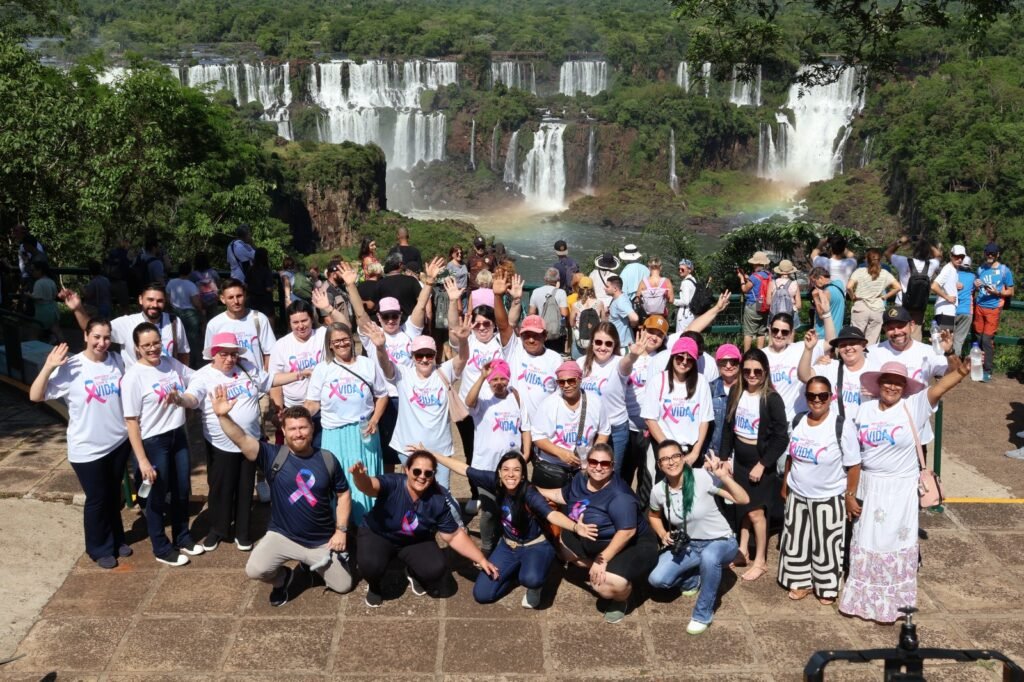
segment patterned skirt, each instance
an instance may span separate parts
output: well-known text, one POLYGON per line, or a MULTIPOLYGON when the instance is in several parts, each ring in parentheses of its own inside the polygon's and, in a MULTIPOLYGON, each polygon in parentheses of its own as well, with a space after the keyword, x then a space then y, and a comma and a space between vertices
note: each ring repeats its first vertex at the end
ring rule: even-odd
POLYGON ((842 613, 884 623, 894 623, 900 616, 897 609, 904 606, 916 606, 917 574, 919 559, 918 537, 919 507, 917 475, 900 477, 882 477, 862 470, 857 497, 863 500, 860 519, 854 524, 850 550, 850 571, 839 604, 842 613))
POLYGON ((362 437, 359 423, 353 423, 342 427, 323 430, 321 447, 333 454, 340 464, 349 486, 351 495, 351 512, 349 527, 354 528, 359 525, 364 515, 371 509, 375 500, 358 490, 354 485, 349 469, 358 461, 362 461, 366 468, 368 476, 373 477, 382 474, 382 455, 379 436, 376 432, 365 443, 362 437))
POLYGON ((790 492, 786 499, 784 524, 781 539, 778 581, 786 589, 799 589, 813 588, 818 597, 833 598, 837 596, 843 568, 845 524, 845 508, 842 495, 824 499, 809 499, 790 492))

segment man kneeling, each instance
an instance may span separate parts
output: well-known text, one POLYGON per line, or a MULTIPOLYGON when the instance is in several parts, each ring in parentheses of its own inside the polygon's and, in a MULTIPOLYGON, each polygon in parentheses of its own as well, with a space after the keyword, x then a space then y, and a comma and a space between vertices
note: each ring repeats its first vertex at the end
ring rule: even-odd
POLYGON ((304 407, 296 406, 284 410, 281 421, 285 444, 282 448, 258 440, 244 432, 228 415, 235 400, 228 400, 223 385, 215 389, 212 406, 223 431, 249 461, 255 461, 266 477, 271 489, 271 518, 267 533, 255 548, 246 566, 248 577, 272 584, 269 603, 277 608, 289 600, 288 590, 295 572, 284 564, 289 561, 297 561, 320 574, 330 590, 345 594, 352 589, 352 578, 345 563, 332 557, 331 552, 344 552, 347 545, 347 525, 351 508, 351 495, 343 472, 331 453, 312 448, 313 426, 311 415, 304 407), (331 498, 336 498, 336 522, 331 498))

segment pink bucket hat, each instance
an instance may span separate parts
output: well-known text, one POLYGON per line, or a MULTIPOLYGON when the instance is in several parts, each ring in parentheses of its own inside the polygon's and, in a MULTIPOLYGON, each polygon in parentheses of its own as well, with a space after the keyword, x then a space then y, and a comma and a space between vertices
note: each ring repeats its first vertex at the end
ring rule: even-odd
POLYGON ((411 342, 410 349, 410 354, 415 354, 422 351, 430 351, 436 353, 436 343, 432 337, 428 335, 420 335, 411 342))
POLYGON ((727 343, 719 346, 716 352, 715 357, 716 362, 726 359, 733 359, 738 361, 742 359, 742 355, 740 349, 735 344, 727 343))
POLYGON ((685 353, 695 360, 700 356, 698 351, 696 342, 692 338, 686 337, 681 337, 676 340, 671 349, 671 355, 685 353))
POLYGON ((538 315, 528 315, 522 322, 520 332, 530 332, 542 334, 546 333, 544 321, 542 317, 538 315))
POLYGON ((874 397, 878 397, 880 393, 879 381, 882 375, 888 374, 902 377, 906 379, 906 384, 904 389, 903 396, 908 397, 920 392, 926 388, 925 384, 911 378, 905 365, 897 361, 890 361, 883 364, 878 371, 864 372, 860 379, 862 388, 874 397))
POLYGON ((498 377, 502 377, 508 380, 511 379, 511 370, 509 364, 504 360, 499 358, 491 361, 490 364, 490 372, 487 378, 488 381, 498 377))
POLYGON ((479 306, 483 306, 494 307, 494 301, 495 297, 492 289, 480 288, 471 292, 470 297, 470 310, 474 309, 479 306))
POLYGON ((393 297, 385 297, 379 300, 379 313, 400 312, 401 308, 399 301, 393 297))
POLYGON ((204 359, 211 360, 219 349, 230 350, 240 350, 241 346, 237 343, 237 339, 234 333, 230 332, 220 332, 213 336, 208 347, 204 350, 203 355, 204 359))
POLYGON ((577 379, 582 379, 582 370, 576 362, 568 360, 559 365, 555 372, 556 376, 562 376, 573 377, 577 379))

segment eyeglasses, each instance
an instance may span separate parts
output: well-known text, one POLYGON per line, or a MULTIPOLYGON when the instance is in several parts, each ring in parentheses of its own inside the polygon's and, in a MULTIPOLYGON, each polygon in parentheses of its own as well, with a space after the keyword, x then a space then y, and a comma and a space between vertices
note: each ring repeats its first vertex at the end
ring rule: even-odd
POLYGON ((792 331, 789 329, 771 327, 771 334, 774 336, 781 336, 783 337, 789 335, 792 331))
POLYGON ((473 328, 479 330, 485 330, 489 329, 493 327, 493 323, 488 320, 482 320, 473 324, 473 328))
POLYGON ((162 344, 159 342, 154 342, 156 343, 144 344, 138 346, 143 350, 150 350, 155 349, 162 348, 162 344))
POLYGON ((401 313, 381 313, 380 318, 384 321, 395 321, 401 318, 401 313))
POLYGON ((830 400, 832 396, 831 392, 811 392, 807 391, 809 392, 805 392, 805 397, 808 402, 825 402, 830 400))
POLYGON ((613 464, 612 460, 599 460, 587 459, 588 466, 592 468, 598 469, 605 468, 611 468, 613 464))
POLYGON ((764 374, 764 370, 761 368, 746 368, 746 367, 742 370, 745 375, 756 377, 762 377, 764 374))
POLYGON ((333 347, 342 347, 351 345, 351 340, 346 338, 342 339, 339 339, 331 341, 330 346, 333 347))
POLYGON ((562 379, 556 379, 557 384, 560 386, 573 386, 578 383, 578 379, 574 378, 566 378, 562 379))
POLYGON ((428 479, 432 479, 435 473, 433 469, 428 469, 412 468, 411 471, 414 477, 418 478, 422 477, 428 479))
POLYGON ((677 462, 681 460, 683 456, 682 452, 677 452, 672 454, 661 457, 657 460, 659 464, 664 465, 677 462))
POLYGON ((672 356, 672 361, 687 364, 691 363, 694 361, 692 357, 685 353, 681 353, 672 356))
POLYGON ((718 361, 718 366, 731 367, 735 367, 739 365, 739 360, 729 358, 718 361))
POLYGON ((591 342, 594 347, 604 347, 613 348, 615 344, 612 340, 604 341, 595 339, 591 342))

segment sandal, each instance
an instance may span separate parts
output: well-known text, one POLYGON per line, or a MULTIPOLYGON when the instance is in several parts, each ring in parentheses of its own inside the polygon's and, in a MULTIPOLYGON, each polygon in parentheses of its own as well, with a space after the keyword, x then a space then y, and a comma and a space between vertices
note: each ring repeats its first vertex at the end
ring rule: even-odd
POLYGON ((788 591, 788 597, 790 600, 797 601, 801 600, 813 593, 813 588, 795 588, 788 591))
POLYGON ((754 564, 750 569, 742 574, 740 579, 750 582, 759 579, 767 573, 767 566, 754 564))

